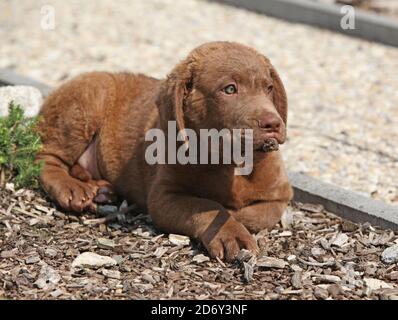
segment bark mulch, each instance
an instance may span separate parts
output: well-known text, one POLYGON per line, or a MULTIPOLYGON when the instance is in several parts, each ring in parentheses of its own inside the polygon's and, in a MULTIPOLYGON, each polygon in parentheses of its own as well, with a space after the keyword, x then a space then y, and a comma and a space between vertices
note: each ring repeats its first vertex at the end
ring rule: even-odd
POLYGON ((201 245, 182 236, 161 234, 154 229, 148 216, 133 210, 125 210, 120 214, 112 214, 107 219, 87 214, 79 216, 62 213, 41 195, 29 190, 14 191, 12 185, 0 190, 0 299, 398 299, 398 266, 395 253, 398 242, 398 235, 391 231, 379 229, 368 224, 357 225, 324 211, 321 206, 305 204, 292 204, 280 225, 272 231, 263 231, 256 235, 261 251, 259 257, 252 257, 244 249, 235 263, 229 264, 209 259, 201 245))

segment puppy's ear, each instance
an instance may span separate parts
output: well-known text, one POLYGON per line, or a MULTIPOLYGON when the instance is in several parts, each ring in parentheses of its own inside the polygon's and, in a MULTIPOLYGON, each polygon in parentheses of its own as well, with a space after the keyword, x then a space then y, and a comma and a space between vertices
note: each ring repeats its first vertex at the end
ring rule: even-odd
POLYGON ((167 78, 161 86, 157 98, 156 103, 159 110, 161 128, 167 133, 168 121, 176 121, 177 128, 183 135, 185 142, 186 140, 184 114, 184 106, 185 100, 192 87, 192 65, 190 61, 184 61, 178 65, 168 76, 167 78))
POLYGON ((271 67, 271 76, 273 79, 274 90, 273 91, 273 101, 276 108, 278 112, 285 124, 286 126, 287 122, 288 104, 286 92, 283 84, 276 70, 272 65, 271 67))

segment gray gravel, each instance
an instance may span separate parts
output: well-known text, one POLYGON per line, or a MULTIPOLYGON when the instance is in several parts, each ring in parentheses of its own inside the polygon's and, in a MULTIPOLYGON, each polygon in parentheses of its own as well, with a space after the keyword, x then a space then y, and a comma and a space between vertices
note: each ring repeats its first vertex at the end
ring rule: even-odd
POLYGON ((269 56, 280 72, 286 84, 290 100, 289 139, 284 151, 288 169, 309 174, 325 181, 391 202, 398 203, 398 154, 396 148, 398 133, 395 122, 398 115, 398 49, 349 37, 303 25, 293 24, 243 10, 214 3, 193 0, 165 1, 119 1, 117 6, 110 0, 89 1, 21 0, 13 7, 13 0, 3 0, 0 5, 1 18, 0 35, 2 42, 0 54, 0 67, 10 68, 49 84, 56 85, 81 72, 91 70, 129 70, 146 73, 161 78, 183 57, 194 47, 204 42, 214 40, 235 40, 252 46, 269 56), (42 3, 55 7, 55 30, 43 30, 40 24, 42 3))
POLYGON ((33 87, 27 86, 5 86, 0 88, 0 117, 8 116, 8 109, 11 102, 21 106, 24 110, 26 117, 33 117, 37 115, 43 102, 43 98, 41 92, 37 89, 33 87))

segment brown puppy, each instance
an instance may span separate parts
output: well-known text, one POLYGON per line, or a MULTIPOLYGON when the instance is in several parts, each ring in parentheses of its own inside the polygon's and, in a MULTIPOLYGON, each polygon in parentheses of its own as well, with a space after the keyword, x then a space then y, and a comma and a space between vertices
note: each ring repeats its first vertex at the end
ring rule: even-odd
POLYGON ((91 73, 82 75, 66 83, 46 99, 41 112, 42 120, 40 127, 43 147, 37 158, 45 163, 41 176, 42 186, 57 203, 65 209, 80 212, 84 210, 95 210, 95 202, 107 201, 112 194, 111 187, 117 195, 131 203, 136 203, 149 212, 156 226, 164 232, 184 234, 201 240, 212 256, 232 260, 242 247, 257 252, 257 243, 250 233, 273 227, 279 220, 292 196, 292 192, 279 151, 265 153, 261 151, 266 139, 273 138, 283 144, 286 138, 287 100, 283 85, 276 71, 267 58, 250 48, 236 43, 224 42, 213 42, 201 46, 192 51, 186 59, 176 66, 166 80, 159 80, 140 75, 129 74, 91 73), (175 119, 179 129, 188 128, 198 131, 203 128, 252 128, 254 136, 254 169, 250 175, 238 176, 234 174, 234 165, 182 165, 178 164, 150 165, 145 160, 145 150, 149 143, 144 140, 146 130, 153 128, 161 128, 167 133, 167 122, 175 119))

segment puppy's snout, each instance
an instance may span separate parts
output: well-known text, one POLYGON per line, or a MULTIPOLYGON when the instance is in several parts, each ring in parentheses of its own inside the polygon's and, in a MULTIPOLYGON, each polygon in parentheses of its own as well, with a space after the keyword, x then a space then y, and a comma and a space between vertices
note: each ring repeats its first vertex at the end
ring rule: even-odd
POLYGON ((261 117, 258 121, 258 123, 259 127, 267 132, 277 132, 280 130, 281 124, 281 119, 274 115, 268 115, 261 117))

